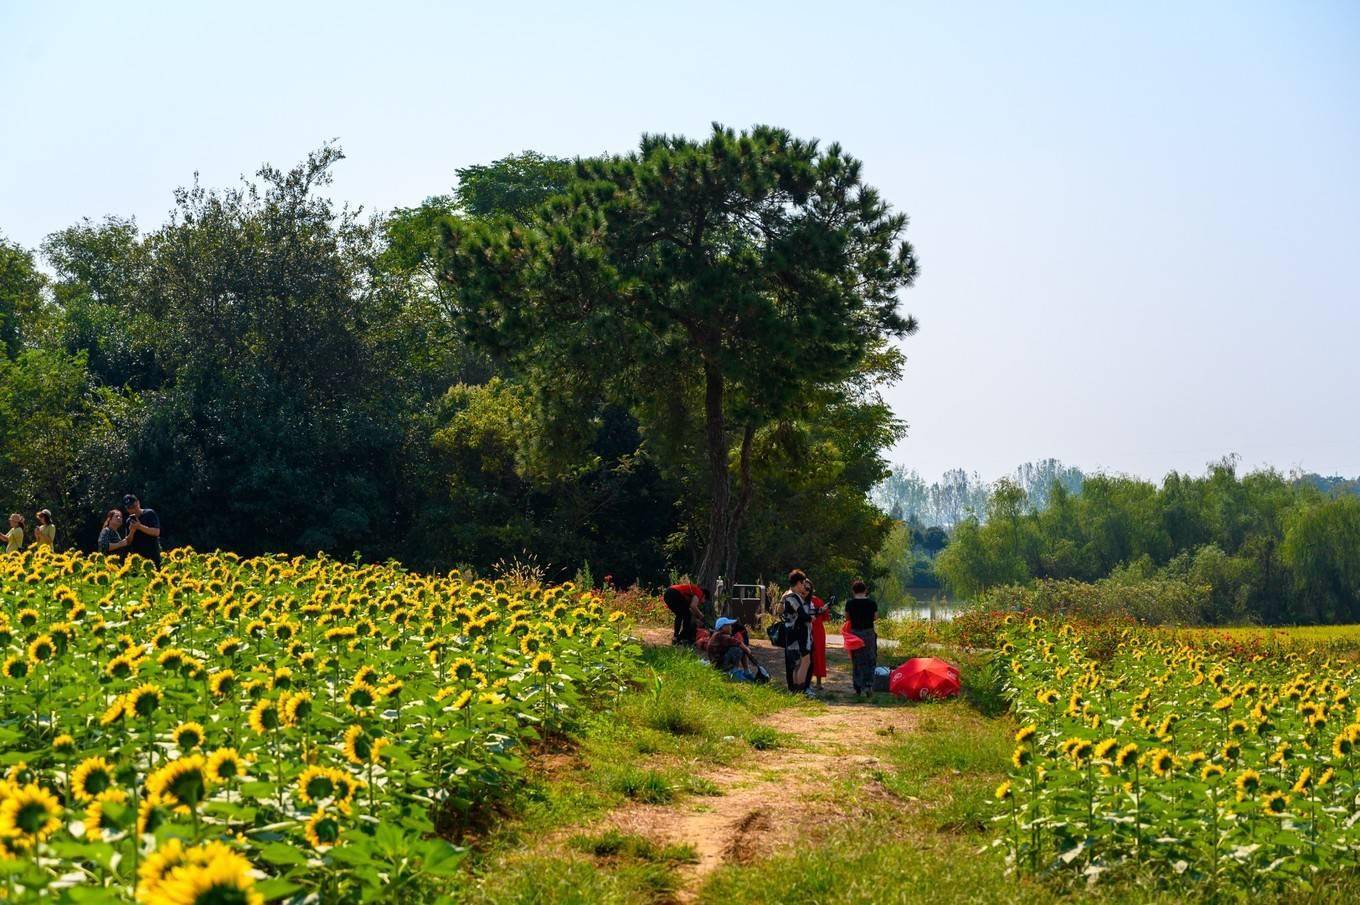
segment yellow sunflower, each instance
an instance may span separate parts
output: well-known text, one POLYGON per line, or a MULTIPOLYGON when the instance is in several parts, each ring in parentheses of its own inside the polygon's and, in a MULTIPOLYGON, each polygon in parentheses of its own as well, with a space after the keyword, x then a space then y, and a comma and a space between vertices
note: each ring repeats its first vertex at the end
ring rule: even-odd
POLYGON ((183 756, 164 765, 149 776, 146 783, 147 789, 151 794, 173 799, 177 802, 194 808, 205 796, 210 780, 205 760, 201 755, 183 756))
POLYGON ((278 702, 268 698, 261 698, 252 708, 248 716, 248 724, 251 729, 258 734, 263 735, 278 729, 282 723, 278 702))
POLYGON ((313 847, 319 851, 323 851, 335 845, 339 841, 341 826, 337 818, 324 809, 318 809, 305 825, 305 836, 313 847))
POLYGON ((0 835, 10 847, 21 850, 30 848, 46 839, 61 826, 61 806, 57 798, 50 791, 32 783, 11 788, 0 804, 0 835))
POLYGON ((114 784, 114 768, 104 757, 96 756, 82 761, 73 772, 71 778, 72 792, 79 801, 85 802, 92 801, 114 784))
POLYGON ((181 724, 172 731, 172 738, 181 752, 188 752, 200 746, 205 738, 205 730, 201 723, 188 721, 181 724))
POLYGON ((235 748, 218 748, 208 757, 205 768, 209 781, 214 784, 223 783, 244 773, 242 760, 235 748))

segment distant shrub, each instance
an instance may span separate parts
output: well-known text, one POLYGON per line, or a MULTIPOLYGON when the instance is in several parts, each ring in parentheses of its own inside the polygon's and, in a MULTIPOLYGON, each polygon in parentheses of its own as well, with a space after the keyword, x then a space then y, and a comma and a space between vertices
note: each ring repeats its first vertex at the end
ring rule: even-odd
POLYGON ((1059 617, 1091 623, 1114 622, 1130 619, 1149 625, 1197 625, 1203 623, 1211 607, 1210 588, 1177 578, 1134 578, 1121 576, 1120 580, 1108 579, 1090 583, 1071 580, 1039 580, 1026 585, 1015 584, 992 588, 979 598, 978 609, 1030 613, 1059 617))

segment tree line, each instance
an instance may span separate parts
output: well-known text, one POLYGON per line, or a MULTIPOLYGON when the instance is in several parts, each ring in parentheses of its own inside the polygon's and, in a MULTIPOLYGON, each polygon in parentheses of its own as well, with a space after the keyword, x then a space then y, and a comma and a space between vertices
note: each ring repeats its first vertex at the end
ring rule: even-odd
MULTIPOLYGON (((1175 617, 1212 623, 1256 621, 1270 624, 1360 622, 1360 497, 1353 492, 1354 482, 1303 475, 1288 477, 1269 469, 1238 475, 1234 459, 1212 465, 1202 477, 1172 472, 1159 484, 1127 476, 1085 475, 1078 493, 1055 481, 1043 508, 1032 505, 1024 488, 1012 480, 997 481, 987 498, 985 516, 970 515, 956 526, 934 566, 953 592, 970 596, 1030 582, 1096 582, 1095 592, 1114 601, 1132 601, 1152 587, 1151 597, 1186 601, 1175 617)), ((1029 599, 1022 593, 1002 595, 1008 599, 1029 599)), ((1058 597, 1070 596, 1070 585, 1058 597)))
POLYGON ((0 240, 0 509, 51 508, 67 545, 92 547, 104 512, 128 489, 161 512, 167 542, 248 553, 324 551, 440 569, 532 557, 560 574, 582 566, 623 583, 657 584, 675 572, 746 579, 800 565, 836 582, 867 569, 892 525, 867 495, 888 473, 883 454, 905 431, 879 393, 903 368, 894 340, 916 329, 897 309, 897 292, 913 282, 917 264, 901 216, 863 182, 860 163, 842 151, 762 126, 740 134, 717 126, 704 140, 646 135, 635 153, 570 161, 528 152, 457 170, 453 191, 375 216, 335 204, 325 192, 343 152, 329 144, 288 170, 265 166, 233 188, 182 187, 165 222, 149 231, 117 214, 61 229, 33 250, 0 240))

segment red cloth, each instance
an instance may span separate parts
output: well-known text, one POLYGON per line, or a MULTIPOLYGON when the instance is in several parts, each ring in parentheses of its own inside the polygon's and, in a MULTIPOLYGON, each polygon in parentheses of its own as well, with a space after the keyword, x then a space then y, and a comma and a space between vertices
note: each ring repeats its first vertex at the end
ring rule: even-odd
POLYGON ((860 649, 865 646, 865 642, 859 635, 855 634, 850 621, 846 619, 841 628, 841 633, 843 640, 843 648, 848 652, 852 652, 860 649))
POLYGON ((823 601, 819 597, 813 596, 810 600, 814 607, 814 617, 811 627, 812 638, 811 667, 811 676, 824 679, 827 675, 827 664, 826 651, 827 647, 826 624, 828 617, 828 613, 823 601))
POLYGON ((949 697, 959 694, 961 687, 959 669, 955 666, 939 658, 913 658, 895 669, 890 675, 889 688, 891 693, 912 700, 949 697))
POLYGON ((692 584, 678 584, 671 587, 685 596, 688 604, 691 597, 699 597, 702 603, 703 597, 703 591, 699 586, 692 584))

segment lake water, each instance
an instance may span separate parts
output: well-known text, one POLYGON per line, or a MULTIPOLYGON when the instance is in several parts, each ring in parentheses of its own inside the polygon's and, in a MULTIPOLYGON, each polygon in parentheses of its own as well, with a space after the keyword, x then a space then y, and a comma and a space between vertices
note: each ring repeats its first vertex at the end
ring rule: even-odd
POLYGON ((950 621, 964 609, 964 601, 954 599, 940 589, 928 588, 910 588, 906 591, 912 596, 914 604, 894 607, 887 612, 887 618, 899 621, 913 619, 941 621, 950 621))

